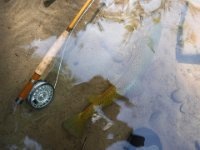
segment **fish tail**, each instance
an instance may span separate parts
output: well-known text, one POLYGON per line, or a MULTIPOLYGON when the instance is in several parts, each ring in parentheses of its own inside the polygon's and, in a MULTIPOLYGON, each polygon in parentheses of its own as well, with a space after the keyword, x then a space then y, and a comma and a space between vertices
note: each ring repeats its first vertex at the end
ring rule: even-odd
POLYGON ((76 137, 81 137, 83 135, 84 131, 87 121, 87 119, 83 119, 85 118, 81 117, 81 113, 80 113, 76 115, 75 115, 68 119, 64 121, 63 121, 62 125, 64 129, 70 133, 72 135, 76 137))
POLYGON ((121 100, 128 101, 130 100, 126 97, 117 93, 116 94, 116 98, 121 100))
POLYGON ((129 107, 132 106, 134 106, 132 102, 131 104, 131 101, 126 97, 117 93, 116 96, 117 99, 125 101, 125 105, 129 107))

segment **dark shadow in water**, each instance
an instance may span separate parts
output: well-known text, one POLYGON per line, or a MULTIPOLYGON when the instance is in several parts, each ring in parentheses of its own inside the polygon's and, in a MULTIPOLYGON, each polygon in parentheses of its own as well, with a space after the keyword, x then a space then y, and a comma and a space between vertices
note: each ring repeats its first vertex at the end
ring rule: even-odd
POLYGON ((184 31, 183 30, 183 26, 185 21, 186 13, 187 15, 189 3, 187 1, 186 3, 183 8, 182 8, 180 21, 178 27, 177 35, 176 52, 176 60, 181 63, 196 64, 200 64, 200 54, 194 55, 196 54, 183 54, 182 49, 183 51, 184 46, 183 35, 184 31))
POLYGON ((51 4, 55 2, 55 0, 44 0, 43 2, 45 7, 49 7, 51 4))
POLYGON ((200 145, 197 140, 196 142, 195 140, 195 148, 196 150, 200 150, 200 145))
MULTIPOLYGON (((140 147, 145 149, 146 147, 147 149, 151 147, 152 150, 152 146, 154 146, 158 148, 159 150, 163 150, 161 142, 159 137, 153 130, 148 128, 142 127, 143 128, 139 128, 134 131, 134 134, 139 135, 145 138, 144 145, 144 147, 140 147)), ((126 143, 125 142, 123 150, 135 150, 138 148, 134 146, 126 143)))
POLYGON ((147 147, 154 145, 156 145, 159 149, 160 150, 164 149, 162 147, 162 146, 159 136, 152 130, 148 128, 140 128, 135 130, 135 134, 141 135, 145 137, 145 142, 144 146, 147 147))
POLYGON ((136 147, 140 147, 144 146, 144 144, 145 138, 142 136, 134 134, 131 133, 128 138, 127 141, 132 145, 136 147))

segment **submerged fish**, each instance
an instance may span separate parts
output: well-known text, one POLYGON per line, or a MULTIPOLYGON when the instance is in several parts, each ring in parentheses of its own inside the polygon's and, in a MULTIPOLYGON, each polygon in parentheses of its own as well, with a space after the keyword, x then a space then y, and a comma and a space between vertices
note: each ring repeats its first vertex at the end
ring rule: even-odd
POLYGON ((64 121, 62 125, 63 125, 63 128, 69 132, 71 134, 76 137, 78 137, 82 136, 85 128, 87 124, 87 122, 92 116, 95 112, 95 108, 98 106, 101 106, 99 107, 103 108, 112 104, 115 100, 120 99, 124 100, 128 100, 127 98, 117 93, 116 88, 115 86, 111 85, 110 85, 108 89, 103 92, 102 94, 95 96, 93 96, 88 99, 91 104, 90 104, 80 113, 64 121))

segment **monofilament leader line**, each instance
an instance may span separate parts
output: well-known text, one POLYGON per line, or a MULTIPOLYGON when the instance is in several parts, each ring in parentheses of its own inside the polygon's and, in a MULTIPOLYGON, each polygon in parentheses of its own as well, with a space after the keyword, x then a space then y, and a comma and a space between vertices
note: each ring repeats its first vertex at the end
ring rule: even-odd
POLYGON ((62 49, 61 59, 59 65, 59 67, 57 73, 55 82, 54 86, 54 90, 56 88, 58 81, 62 65, 64 57, 67 47, 68 44, 71 38, 71 36, 73 32, 77 26, 78 24, 85 14, 89 9, 94 2, 96 0, 92 0, 92 2, 90 4, 80 17, 74 26, 74 27, 70 33, 68 39, 67 37, 66 42, 63 48, 62 49))

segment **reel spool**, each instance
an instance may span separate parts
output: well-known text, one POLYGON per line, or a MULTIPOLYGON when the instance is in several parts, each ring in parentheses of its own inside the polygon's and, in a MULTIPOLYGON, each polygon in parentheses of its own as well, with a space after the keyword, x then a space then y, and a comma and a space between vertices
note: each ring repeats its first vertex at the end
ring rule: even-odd
POLYGON ((32 107, 36 109, 40 109, 45 107, 53 100, 54 94, 54 87, 50 84, 44 81, 40 80, 36 82, 33 87, 28 96, 28 101, 32 107))

